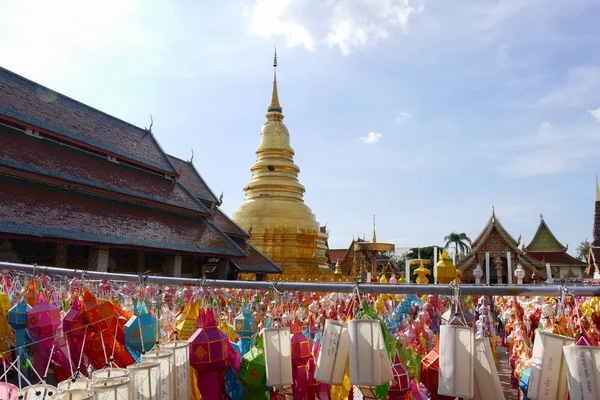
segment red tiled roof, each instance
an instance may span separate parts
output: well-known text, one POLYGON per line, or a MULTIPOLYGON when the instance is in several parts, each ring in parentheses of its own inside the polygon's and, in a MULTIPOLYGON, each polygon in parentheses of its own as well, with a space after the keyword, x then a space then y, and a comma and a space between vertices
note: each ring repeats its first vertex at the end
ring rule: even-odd
POLYGON ((555 265, 574 266, 583 267, 586 265, 584 262, 577 259, 565 252, 526 252, 527 256, 541 263, 550 263, 551 265, 555 265))
POLYGON ((174 169, 155 139, 151 132, 137 127, 79 102, 20 76, 12 72, 0 67, 0 114, 12 119, 53 133, 69 139, 119 156, 128 159, 157 168, 165 172, 174 173, 174 169))
POLYGON ((228 235, 233 236, 245 238, 249 238, 251 236, 241 228, 234 222, 224 213, 220 209, 216 209, 215 213, 208 218, 211 223, 219 229, 228 235))
POLYGON ((48 140, 31 137, 13 128, 0 125, 0 165, 39 174, 74 183, 166 204, 205 214, 209 213, 208 208, 188 192, 178 183, 163 176, 121 164, 113 163, 106 158, 48 140))
POLYGON ((331 260, 334 264, 338 260, 343 261, 347 254, 349 250, 350 249, 330 249, 329 252, 329 256, 331 260))
POLYGON ((26 181, 21 181, 0 177, 0 235, 45 239, 52 239, 76 243, 165 250, 174 252, 234 257, 244 257, 244 252, 233 241, 202 217, 195 218, 187 217, 129 204, 42 185, 26 181))
POLYGON ((233 240, 242 248, 246 247, 247 251, 247 256, 242 259, 230 260, 240 272, 247 273, 281 273, 282 269, 255 248, 242 239, 236 238, 233 240))
POLYGON ((219 202, 217 198, 192 164, 170 155, 168 155, 170 161, 175 168, 179 175, 178 181, 182 186, 199 199, 210 203, 215 202, 219 202))

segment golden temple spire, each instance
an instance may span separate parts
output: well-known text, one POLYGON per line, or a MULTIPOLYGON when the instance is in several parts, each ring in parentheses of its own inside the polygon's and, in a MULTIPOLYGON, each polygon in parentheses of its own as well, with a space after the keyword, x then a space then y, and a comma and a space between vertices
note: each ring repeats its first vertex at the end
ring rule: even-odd
POLYGON ((373 215, 373 243, 375 243, 377 242, 376 235, 376 228, 375 215, 373 215))
POLYGON ((273 89, 272 90, 271 102, 268 108, 268 112, 275 112, 282 113, 282 108, 279 102, 277 86, 276 67, 277 69, 277 59, 276 48, 275 48, 273 65, 274 71, 273 89))
POLYGON ((599 202, 600 200, 600 186, 598 180, 598 174, 596 174, 596 201, 599 202))

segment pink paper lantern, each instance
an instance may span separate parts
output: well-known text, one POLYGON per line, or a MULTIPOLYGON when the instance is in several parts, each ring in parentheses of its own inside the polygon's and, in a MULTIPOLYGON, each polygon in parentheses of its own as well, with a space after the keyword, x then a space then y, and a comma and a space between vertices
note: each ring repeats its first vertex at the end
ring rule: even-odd
POLYGON ((27 314, 28 330, 33 333, 38 340, 41 338, 52 336, 59 326, 61 321, 61 317, 59 308, 53 304, 47 302, 43 293, 40 293, 37 304, 31 308, 27 314))

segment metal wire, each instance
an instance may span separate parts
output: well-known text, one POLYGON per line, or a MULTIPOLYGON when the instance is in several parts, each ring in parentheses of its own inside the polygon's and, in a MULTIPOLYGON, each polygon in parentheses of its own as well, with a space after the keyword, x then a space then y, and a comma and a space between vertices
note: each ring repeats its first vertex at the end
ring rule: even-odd
MULTIPOLYGON (((343 283, 277 282, 277 289, 283 291, 353 293, 358 285, 362 294, 407 294, 422 295, 426 294, 451 296, 454 290, 450 285, 380 284, 347 282, 343 283)), ((600 296, 600 286, 565 286, 558 285, 460 285, 461 296, 477 295, 498 296, 550 296, 559 297, 565 288, 574 296, 600 296)), ((171 285, 190 285, 211 288, 255 289, 262 290, 273 289, 273 283, 265 281, 242 281, 205 279, 201 281, 197 279, 159 276, 146 276, 145 281, 149 283, 171 285)), ((78 270, 45 266, 37 266, 4 262, 0 262, 0 267, 13 271, 20 271, 24 272, 72 277, 78 277, 82 276, 82 271, 78 270)), ((85 271, 85 276, 89 278, 104 279, 112 281, 122 281, 139 282, 139 275, 90 271, 85 271)))

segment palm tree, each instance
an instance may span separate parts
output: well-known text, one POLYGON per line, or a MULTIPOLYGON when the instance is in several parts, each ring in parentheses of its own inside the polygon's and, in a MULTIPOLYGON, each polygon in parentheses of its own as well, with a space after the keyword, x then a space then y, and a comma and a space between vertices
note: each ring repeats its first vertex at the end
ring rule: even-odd
POLYGON ((471 246, 471 241, 469 237, 464 233, 459 233, 453 232, 443 239, 446 243, 445 246, 446 250, 452 244, 454 244, 455 249, 457 256, 460 254, 469 254, 471 246))
POLYGON ((586 239, 580 243, 577 249, 577 254, 578 258, 586 262, 588 262, 588 258, 590 249, 590 244, 588 240, 586 239))

